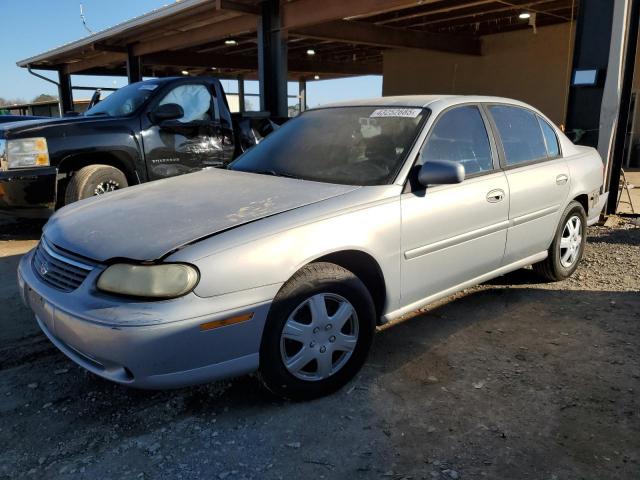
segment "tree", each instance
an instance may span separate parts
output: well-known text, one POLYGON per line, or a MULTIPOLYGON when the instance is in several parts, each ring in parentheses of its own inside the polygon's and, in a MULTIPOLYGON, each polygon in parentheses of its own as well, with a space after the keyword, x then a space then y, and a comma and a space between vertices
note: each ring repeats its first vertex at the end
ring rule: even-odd
POLYGON ((27 102, 23 99, 19 98, 13 99, 7 99, 0 97, 0 106, 8 106, 18 104, 23 104, 27 102))
POLYGON ((41 94, 37 96, 33 99, 34 104, 35 103, 40 102, 44 102, 57 101, 58 97, 53 95, 47 94, 41 94))

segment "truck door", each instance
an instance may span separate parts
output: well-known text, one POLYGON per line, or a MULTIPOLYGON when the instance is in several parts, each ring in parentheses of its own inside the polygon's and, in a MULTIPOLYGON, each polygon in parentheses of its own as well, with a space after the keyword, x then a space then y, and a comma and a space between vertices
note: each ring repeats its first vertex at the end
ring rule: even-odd
POLYGON ((208 167, 220 166, 225 160, 222 134, 217 106, 211 90, 205 83, 194 82, 179 84, 168 91, 153 108, 166 104, 178 104, 185 112, 181 118, 154 123, 143 117, 142 138, 143 146, 149 177, 152 180, 188 173, 208 167))

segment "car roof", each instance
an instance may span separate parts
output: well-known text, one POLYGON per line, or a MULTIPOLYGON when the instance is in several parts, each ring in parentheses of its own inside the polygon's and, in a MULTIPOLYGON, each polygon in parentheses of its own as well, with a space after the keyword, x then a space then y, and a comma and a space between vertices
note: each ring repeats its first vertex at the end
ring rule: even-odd
POLYGON ((479 102, 492 103, 507 103, 532 108, 531 106, 517 100, 502 97, 474 95, 439 95, 410 95, 379 97, 339 102, 323 105, 318 108, 325 108, 355 106, 374 106, 397 107, 427 107, 432 106, 437 103, 440 108, 445 108, 449 106, 464 103, 475 103, 479 102))

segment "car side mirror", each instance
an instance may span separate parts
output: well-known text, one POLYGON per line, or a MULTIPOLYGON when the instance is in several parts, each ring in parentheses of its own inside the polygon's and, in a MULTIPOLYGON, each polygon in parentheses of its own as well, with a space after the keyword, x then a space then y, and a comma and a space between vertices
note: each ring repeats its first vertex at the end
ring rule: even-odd
POLYGON ((452 184, 461 183, 465 177, 465 169, 463 165, 455 161, 443 160, 427 160, 421 167, 418 174, 418 180, 420 184, 424 186, 433 185, 452 184))
POLYGON ((153 123, 158 124, 164 121, 175 120, 184 117, 184 112, 183 108, 179 105, 174 103, 168 103, 159 106, 149 114, 151 119, 153 123))

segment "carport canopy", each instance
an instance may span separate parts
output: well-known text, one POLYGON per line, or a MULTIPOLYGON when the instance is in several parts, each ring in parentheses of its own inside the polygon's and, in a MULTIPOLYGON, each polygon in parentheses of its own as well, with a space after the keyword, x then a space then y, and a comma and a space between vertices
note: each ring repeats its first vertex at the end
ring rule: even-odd
POLYGON ((67 44, 17 62, 19 67, 58 71, 61 102, 65 111, 72 109, 70 74, 127 76, 131 83, 145 76, 164 76, 180 74, 214 75, 223 78, 260 79, 261 109, 286 116, 287 102, 286 80, 322 79, 382 73, 382 54, 385 49, 404 48, 435 50, 463 55, 482 55, 482 36, 490 34, 532 27, 520 14, 533 14, 537 27, 570 21, 576 9, 574 0, 335 0, 263 0, 182 0, 67 44))

